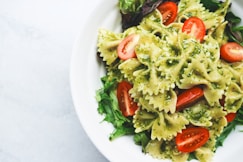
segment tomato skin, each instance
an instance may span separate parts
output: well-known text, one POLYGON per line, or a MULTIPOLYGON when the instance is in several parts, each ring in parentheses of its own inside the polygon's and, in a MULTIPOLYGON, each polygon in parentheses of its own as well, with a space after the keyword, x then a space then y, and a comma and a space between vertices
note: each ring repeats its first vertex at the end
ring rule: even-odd
POLYGON ((237 43, 235 42, 229 42, 225 44, 220 47, 220 57, 226 61, 231 62, 235 62, 242 61, 243 59, 243 47, 237 43))
POLYGON ((225 116, 227 120, 227 122, 231 122, 235 119, 236 115, 236 113, 229 113, 225 116))
POLYGON ((162 15, 163 19, 163 23, 164 25, 168 25, 173 22, 175 21, 177 15, 178 7, 176 3, 170 1, 166 1, 168 2, 165 2, 159 5, 157 8, 160 12, 162 15))
POLYGON ((117 49, 118 57, 122 60, 126 60, 132 58, 136 58, 135 47, 137 44, 139 40, 140 36, 136 34, 132 34, 123 39, 119 45, 118 45, 117 49))
POLYGON ((119 107, 122 113, 125 117, 132 116, 133 116, 138 108, 137 104, 138 103, 134 102, 129 93, 129 91, 132 87, 132 86, 129 82, 125 81, 121 81, 123 82, 118 83, 117 90, 117 96, 119 107))
POLYGON ((176 111, 180 111, 184 109, 186 107, 196 102, 204 96, 204 92, 203 89, 197 86, 195 87, 190 88, 192 89, 188 89, 184 91, 177 96, 176 111))
POLYGON ((200 18, 196 17, 191 17, 187 19, 184 23, 182 28, 182 32, 184 32, 190 35, 195 38, 201 42, 202 42, 204 37, 206 33, 206 28, 204 23, 200 18))
POLYGON ((209 130, 205 128, 201 127, 190 127, 183 130, 182 131, 182 132, 177 134, 176 139, 176 145, 178 150, 182 152, 189 153, 194 151, 198 148, 202 146, 208 141, 209 137, 209 130))

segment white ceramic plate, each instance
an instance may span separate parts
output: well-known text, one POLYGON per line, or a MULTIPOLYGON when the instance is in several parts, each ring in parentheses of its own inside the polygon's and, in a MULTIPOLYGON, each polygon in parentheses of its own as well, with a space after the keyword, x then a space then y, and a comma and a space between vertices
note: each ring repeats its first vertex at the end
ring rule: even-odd
MULTIPOLYGON (((129 161, 133 162, 137 161, 142 162, 164 162, 169 160, 160 160, 154 159, 148 155, 143 154, 140 146, 135 145, 131 137, 123 137, 111 142, 108 138, 110 133, 113 131, 113 127, 109 124, 105 122, 101 123, 103 116, 99 115, 97 111, 97 104, 95 97, 96 90, 100 88, 101 86, 100 78, 104 75, 104 69, 103 65, 97 57, 96 52, 97 32, 99 28, 104 28, 118 32, 120 31, 120 24, 121 20, 117 5, 118 0, 100 0, 94 12, 90 15, 88 20, 83 27, 81 32, 74 46, 71 62, 71 70, 70 74, 71 84, 71 89, 74 105, 79 118, 88 136, 101 153, 110 161, 115 162, 120 162, 129 161)), ((228 161, 240 162, 241 154, 243 147, 243 134, 238 131, 239 127, 225 142, 223 147, 219 148, 216 153, 214 159, 215 162, 230 162, 228 161)), ((243 15, 241 9, 243 9, 243 1, 239 0, 233 0, 233 7, 234 13, 243 15)))

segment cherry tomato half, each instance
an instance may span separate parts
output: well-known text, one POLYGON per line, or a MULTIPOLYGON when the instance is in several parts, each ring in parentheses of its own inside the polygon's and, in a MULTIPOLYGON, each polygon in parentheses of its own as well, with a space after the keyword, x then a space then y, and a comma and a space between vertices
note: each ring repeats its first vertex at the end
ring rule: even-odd
POLYGON ((191 17, 185 21, 182 28, 182 32, 184 32, 190 35, 195 38, 201 42, 202 42, 203 39, 206 33, 206 28, 204 23, 200 18, 196 17, 191 17))
POLYGON ((220 50, 220 54, 221 58, 225 60, 225 61, 232 62, 242 61, 243 59, 243 47, 237 43, 235 42, 229 42, 221 46, 220 50))
POLYGON ((165 2, 159 5, 157 8, 160 12, 162 14, 163 22, 164 25, 168 25, 173 22, 175 21, 177 14, 178 8, 176 3, 170 1, 166 1, 168 2, 165 2))
POLYGON ((187 153, 195 151, 198 148, 202 146, 208 141, 209 137, 209 133, 208 129, 201 127, 190 127, 183 130, 182 131, 182 132, 177 134, 176 139, 176 145, 178 150, 182 152, 187 152, 187 153))
POLYGON ((235 119, 236 115, 236 113, 229 113, 225 116, 227 120, 227 122, 231 122, 235 119))
POLYGON ((136 46, 139 40, 140 36, 136 34, 132 34, 128 36, 124 39, 122 41, 118 46, 117 49, 118 57, 122 60, 126 60, 130 58, 135 58, 136 56, 135 50, 135 46, 136 46))
POLYGON ((183 110, 186 107, 196 102, 202 97, 204 96, 204 92, 202 88, 195 86, 197 87, 194 87, 190 89, 188 89, 179 94, 177 97, 176 110, 179 111, 183 110))
POLYGON ((133 116, 138 108, 137 104, 138 103, 134 102, 129 93, 129 91, 132 87, 132 86, 129 82, 125 81, 121 81, 123 82, 118 83, 117 91, 117 95, 119 107, 123 115, 127 117, 129 116, 133 116))

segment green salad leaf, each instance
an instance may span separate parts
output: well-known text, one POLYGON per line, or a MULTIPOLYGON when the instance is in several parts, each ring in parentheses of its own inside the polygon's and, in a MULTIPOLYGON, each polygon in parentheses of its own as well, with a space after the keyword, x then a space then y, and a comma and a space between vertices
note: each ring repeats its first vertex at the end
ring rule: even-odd
POLYGON ((147 15, 156 9, 164 0, 119 0, 119 6, 121 14, 122 20, 122 29, 124 30, 130 27, 135 26, 139 24, 143 18, 143 17, 147 15))
POLYGON ((204 6, 205 7, 211 11, 212 12, 216 11, 220 6, 222 2, 221 2, 217 0, 202 0, 200 1, 204 6))
POLYGON ((143 132, 138 133, 134 135, 134 140, 135 144, 143 146, 142 147, 142 151, 145 152, 145 148, 150 140, 150 134, 147 132, 143 131, 143 132))
POLYGON ((102 84, 103 82, 103 87, 96 92, 96 99, 98 103, 98 112, 103 115, 104 115, 104 121, 106 121, 113 124, 114 128, 115 128, 113 132, 112 132, 110 136, 110 140, 112 140, 118 137, 125 135, 134 134, 134 129, 133 125, 132 120, 133 119, 124 117, 121 112, 118 105, 118 101, 116 95, 117 79, 109 80, 107 76, 101 78, 102 84))
POLYGON ((131 13, 135 13, 139 12, 140 8, 141 8, 145 1, 146 0, 119 0, 119 5, 120 11, 124 14, 131 13))
POLYGON ((229 39, 229 41, 233 41, 239 43, 241 45, 243 45, 243 26, 241 26, 239 25, 241 21, 241 18, 237 16, 232 12, 231 11, 227 13, 226 18, 226 19, 228 22, 226 30, 226 34, 228 35, 229 39))

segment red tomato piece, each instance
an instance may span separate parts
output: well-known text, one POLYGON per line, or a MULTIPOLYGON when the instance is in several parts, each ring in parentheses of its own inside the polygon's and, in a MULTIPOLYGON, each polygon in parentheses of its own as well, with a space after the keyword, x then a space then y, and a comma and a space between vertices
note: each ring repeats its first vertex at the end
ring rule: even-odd
POLYGON ((121 81, 123 82, 118 83, 117 91, 117 95, 119 107, 122 113, 125 117, 132 116, 133 116, 138 108, 137 104, 138 103, 134 102, 129 93, 129 91, 132 87, 132 86, 129 82, 125 81, 121 81))
POLYGON ((225 116, 227 120, 227 122, 231 122, 235 119, 236 115, 236 113, 229 113, 225 116))
POLYGON ((194 87, 190 89, 188 89, 179 94, 177 97, 176 110, 179 111, 183 110, 186 107, 196 102, 204 96, 204 93, 202 88, 198 87, 194 87))
POLYGON ((229 42, 221 46, 220 50, 220 54, 221 58, 225 60, 226 61, 231 62, 235 62, 242 61, 243 59, 243 47, 237 43, 235 42, 229 42))
POLYGON ((187 153, 195 151, 198 148, 202 146, 208 141, 209 137, 209 130, 205 128, 201 127, 191 127, 186 129, 182 130, 182 132, 177 134, 176 139, 176 145, 178 150, 182 152, 186 152, 187 153))
POLYGON ((184 32, 190 35, 195 38, 201 42, 202 42, 203 39, 206 33, 206 28, 204 23, 200 18, 196 17, 191 17, 185 21, 182 28, 182 32, 184 32))
POLYGON ((162 14, 163 22, 164 25, 168 25, 173 22, 175 21, 177 14, 178 8, 176 3, 170 1, 166 1, 168 2, 165 2, 159 5, 157 8, 160 12, 162 14))
POLYGON ((130 58, 136 58, 135 47, 137 44, 139 40, 140 36, 136 34, 132 34, 128 36, 124 39, 122 41, 118 46, 117 49, 118 57, 122 60, 126 60, 130 58))

